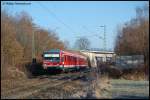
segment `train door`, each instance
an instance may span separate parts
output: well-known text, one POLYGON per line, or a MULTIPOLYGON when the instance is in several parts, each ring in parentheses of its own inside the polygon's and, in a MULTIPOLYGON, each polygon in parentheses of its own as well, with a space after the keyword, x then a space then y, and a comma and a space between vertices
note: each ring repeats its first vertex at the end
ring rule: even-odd
POLYGON ((64 61, 65 63, 64 58, 64 54, 61 58, 61 63, 64 68, 64 61))
POLYGON ((68 65, 67 64, 67 57, 68 56, 64 55, 64 66, 68 65))
POLYGON ((74 64, 76 68, 77 66, 77 60, 75 56, 74 58, 74 64))

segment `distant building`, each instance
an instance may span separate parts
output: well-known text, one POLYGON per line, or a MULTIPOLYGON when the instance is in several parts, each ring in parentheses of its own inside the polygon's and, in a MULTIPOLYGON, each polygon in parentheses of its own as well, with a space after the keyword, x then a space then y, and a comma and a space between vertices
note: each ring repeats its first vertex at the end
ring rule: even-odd
POLYGON ((88 50, 81 50, 80 52, 88 56, 90 60, 91 66, 93 67, 97 67, 98 64, 105 63, 114 63, 117 68, 124 69, 135 68, 144 64, 144 56, 142 55, 130 55, 126 56, 128 55, 124 56, 125 55, 119 56, 114 53, 116 52, 104 51, 88 50))
POLYGON ((95 53, 96 60, 102 62, 111 62, 115 60, 115 58, 116 54, 114 52, 104 51, 92 51, 90 52, 95 53))
POLYGON ((88 56, 91 62, 92 66, 97 66, 97 63, 100 62, 114 62, 115 60, 115 56, 117 55, 113 52, 105 51, 95 51, 81 50, 80 52, 88 56))

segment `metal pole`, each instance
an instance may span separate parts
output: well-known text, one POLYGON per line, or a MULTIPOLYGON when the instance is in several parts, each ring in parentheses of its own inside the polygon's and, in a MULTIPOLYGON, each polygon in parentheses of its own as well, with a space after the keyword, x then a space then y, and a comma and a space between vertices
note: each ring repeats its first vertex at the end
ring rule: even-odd
MULTIPOLYGON (((104 24, 104 51, 106 51, 106 26, 104 24)), ((105 62, 108 62, 106 61, 107 59, 106 60, 107 56, 105 53, 105 62)))
POLYGON ((104 24, 104 49, 106 52, 106 26, 104 24))
MULTIPOLYGON (((104 35, 103 39, 104 51, 106 51, 106 25, 101 26, 99 26, 104 28, 104 35)), ((106 61, 106 54, 105 56, 105 60, 103 61, 106 61)))
POLYGON ((99 27, 103 27, 104 28, 104 32, 103 43, 104 49, 106 52, 106 26, 104 25, 99 27))
POLYGON ((34 30, 33 28, 32 39, 32 61, 33 63, 36 62, 35 55, 35 41, 34 36, 35 32, 34 34, 34 30))

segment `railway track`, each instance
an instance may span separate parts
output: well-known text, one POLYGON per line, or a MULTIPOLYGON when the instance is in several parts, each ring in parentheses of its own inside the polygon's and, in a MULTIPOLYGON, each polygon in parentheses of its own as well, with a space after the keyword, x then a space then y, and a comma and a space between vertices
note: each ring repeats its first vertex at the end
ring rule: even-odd
POLYGON ((41 79, 45 79, 45 78, 59 80, 60 78, 60 80, 64 78, 65 79, 66 78, 67 80, 67 77, 70 78, 73 76, 86 74, 90 72, 92 70, 88 69, 85 69, 87 70, 84 70, 76 72, 63 73, 54 75, 41 75, 36 77, 36 78, 41 79))
POLYGON ((40 81, 42 82, 34 84, 34 82, 29 83, 31 82, 29 82, 27 86, 24 86, 13 89, 7 91, 2 93, 1 96, 2 99, 10 99, 10 98, 14 99, 18 99, 27 97, 31 95, 39 92, 43 90, 46 90, 47 88, 56 87, 69 82, 71 81, 78 80, 83 78, 87 78, 84 76, 89 72, 91 71, 89 70, 85 70, 85 71, 73 73, 69 73, 65 74, 64 73, 56 75, 42 75, 35 78, 40 81))
MULTIPOLYGON (((12 93, 17 93, 19 91, 27 89, 31 87, 35 86, 35 84, 34 86, 35 82, 28 82, 28 83, 23 86, 23 85, 20 87, 15 88, 13 89, 7 90, 7 91, 2 93, 1 95, 10 95, 12 93)), ((36 85, 36 86, 41 85, 48 82, 49 81, 45 81, 45 82, 36 83, 36 85)))

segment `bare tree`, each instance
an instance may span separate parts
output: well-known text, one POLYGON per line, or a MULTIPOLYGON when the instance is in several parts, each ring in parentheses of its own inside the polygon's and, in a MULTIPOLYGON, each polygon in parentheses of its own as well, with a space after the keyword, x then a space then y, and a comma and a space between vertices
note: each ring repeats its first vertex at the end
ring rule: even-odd
POLYGON ((66 40, 63 42, 66 49, 69 49, 70 47, 69 41, 66 40))
POLYGON ((149 12, 148 5, 144 5, 146 6, 136 8, 136 16, 137 14, 136 18, 132 19, 126 24, 125 25, 122 29, 118 31, 118 35, 116 41, 116 45, 115 49, 116 53, 124 55, 128 55, 139 54, 144 55, 145 64, 149 65, 149 20, 147 16, 149 12))
POLYGON ((23 64, 25 59, 26 60, 31 61, 32 49, 32 37, 33 29, 35 33, 35 52, 37 59, 42 57, 40 57, 44 50, 47 50, 52 48, 63 49, 65 48, 63 42, 59 40, 59 38, 56 33, 41 28, 40 30, 34 29, 34 25, 35 26, 36 26, 32 21, 31 17, 26 13, 24 12, 21 13, 17 16, 12 16, 8 14, 4 9, 1 13, 1 53, 2 65, 1 63, 2 75, 3 78, 7 78, 8 75, 5 74, 9 74, 9 76, 12 76, 8 71, 7 69, 9 68, 8 66, 15 68, 16 68, 19 66, 20 69, 24 69, 23 66, 24 65, 20 66, 20 64, 23 64))
POLYGON ((90 41, 85 37, 80 37, 80 38, 76 40, 75 44, 75 48, 82 50, 85 50, 90 48, 90 41))

